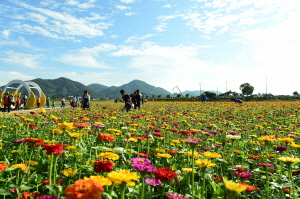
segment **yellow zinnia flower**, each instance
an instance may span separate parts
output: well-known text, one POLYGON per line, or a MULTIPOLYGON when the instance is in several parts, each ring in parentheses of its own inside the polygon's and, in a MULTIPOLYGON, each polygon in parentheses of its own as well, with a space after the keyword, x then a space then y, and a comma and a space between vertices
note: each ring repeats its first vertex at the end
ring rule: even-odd
POLYGON ((245 191, 247 189, 246 186, 240 185, 242 184, 235 183, 235 182, 224 179, 223 180, 223 181, 225 185, 226 190, 226 194, 229 199, 233 199, 237 197, 239 193, 245 191))
POLYGON ((14 168, 21 168, 26 166, 26 164, 16 164, 11 166, 14 168))
POLYGON ((277 159, 287 163, 293 163, 300 162, 300 159, 299 158, 289 157, 281 157, 277 159))
POLYGON ((103 158, 104 159, 118 160, 119 159, 119 155, 116 154, 111 152, 107 152, 103 153, 100 153, 98 156, 103 158))
POLYGON ((209 160, 207 159, 198 159, 197 161, 196 159, 195 165, 196 165, 200 167, 201 167, 212 168, 210 167, 217 165, 213 163, 209 160))
POLYGON ((72 138, 76 138, 80 137, 80 133, 68 133, 68 135, 72 138))
POLYGON ((73 177, 77 172, 77 170, 76 169, 68 168, 69 169, 65 169, 60 172, 67 177, 73 177))
POLYGON ((131 172, 128 170, 123 170, 119 171, 113 171, 107 174, 108 179, 113 182, 113 185, 119 185, 123 183, 125 183, 129 185, 130 186, 135 186, 135 182, 131 181, 134 180, 136 180, 141 177, 136 175, 138 174, 135 172, 131 172))
POLYGON ((165 151, 165 149, 160 148, 156 148, 155 151, 155 153, 164 153, 165 151))
POLYGON ((294 140, 295 139, 291 138, 287 137, 289 138, 279 138, 278 141, 281 142, 285 143, 286 142, 293 142, 294 140))
POLYGON ((171 158, 172 156, 170 154, 166 153, 158 153, 154 156, 158 157, 167 158, 171 158))
POLYGON ((84 176, 84 180, 89 180, 89 179, 97 181, 102 185, 104 186, 105 185, 112 185, 112 183, 108 178, 101 176, 90 176, 89 178, 85 177, 84 176))
MULTIPOLYGON (((190 156, 188 157, 192 156, 192 151, 188 151, 184 153, 184 156, 190 156)), ((194 151, 194 158, 198 158, 199 154, 197 151, 194 151)))
POLYGON ((204 151, 203 156, 210 158, 222 158, 222 155, 218 153, 214 152, 205 152, 204 151))
POLYGON ((292 143, 289 145, 296 148, 300 148, 300 145, 293 142, 294 143, 292 143))
POLYGON ((61 129, 65 129, 69 130, 74 128, 73 123, 70 123, 64 122, 62 123, 58 123, 57 126, 61 129))
MULTIPOLYGON (((181 170, 188 173, 192 172, 192 168, 182 168, 181 170)), ((195 169, 194 172, 195 173, 196 173, 195 169)))
MULTIPOLYGON (((39 163, 35 161, 30 161, 30 165, 38 165, 39 163)), ((28 165, 29 163, 29 161, 25 161, 25 164, 28 165)))

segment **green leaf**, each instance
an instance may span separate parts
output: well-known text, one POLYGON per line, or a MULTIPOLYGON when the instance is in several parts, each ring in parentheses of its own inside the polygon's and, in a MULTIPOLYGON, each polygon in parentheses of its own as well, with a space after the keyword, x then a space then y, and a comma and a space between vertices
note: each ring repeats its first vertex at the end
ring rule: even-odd
POLYGON ((33 188, 28 186, 22 185, 20 187, 21 191, 22 189, 23 191, 32 189, 33 188))
POLYGON ((151 199, 159 196, 161 194, 159 193, 153 192, 155 193, 149 193, 145 195, 145 199, 151 199))
POLYGON ((8 191, 3 189, 0 189, 0 195, 10 195, 12 194, 8 191))

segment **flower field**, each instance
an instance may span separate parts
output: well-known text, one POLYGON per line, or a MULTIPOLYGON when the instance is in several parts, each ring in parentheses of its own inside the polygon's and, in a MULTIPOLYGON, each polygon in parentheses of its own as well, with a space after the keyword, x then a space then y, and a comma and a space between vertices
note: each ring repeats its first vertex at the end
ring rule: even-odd
POLYGON ((202 199, 213 198, 267 198, 300 198, 300 102, 248 102, 241 106, 230 102, 210 102, 205 104, 197 102, 148 102, 139 110, 133 110, 127 113, 121 110, 123 103, 93 103, 91 110, 71 109, 43 109, 33 112, 18 112, 0 115, 0 198, 27 199, 33 198, 50 199, 64 198, 69 199, 93 199, 97 198, 116 199, 139 199, 164 198, 179 199, 198 198, 202 199))

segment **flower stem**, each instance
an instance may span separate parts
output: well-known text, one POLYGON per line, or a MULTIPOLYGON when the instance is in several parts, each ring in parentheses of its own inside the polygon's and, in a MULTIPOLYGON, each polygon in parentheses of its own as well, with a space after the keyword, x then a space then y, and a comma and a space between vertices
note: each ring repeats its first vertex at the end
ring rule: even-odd
POLYGON ((191 181, 192 183, 191 182, 192 190, 192 198, 194 198, 194 154, 195 150, 196 149, 192 148, 192 175, 191 179, 192 177, 191 181))
POLYGON ((125 193, 126 183, 123 182, 120 186, 120 199, 125 199, 125 193))

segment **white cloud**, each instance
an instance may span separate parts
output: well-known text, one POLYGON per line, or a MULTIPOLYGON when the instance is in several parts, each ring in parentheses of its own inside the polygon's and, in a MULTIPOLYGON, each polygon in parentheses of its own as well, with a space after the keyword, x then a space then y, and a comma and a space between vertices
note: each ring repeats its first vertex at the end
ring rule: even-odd
POLYGON ((162 6, 162 8, 171 8, 171 5, 169 4, 165 4, 167 5, 162 6))
POLYGON ((126 4, 131 3, 135 3, 136 0, 119 0, 123 3, 128 3, 126 4))
MULTIPOLYGON (((93 20, 103 19, 98 15, 91 12, 92 18, 77 18, 68 14, 64 13, 56 12, 48 9, 40 8, 28 5, 24 3, 18 3, 23 7, 30 10, 40 12, 38 13, 30 13, 25 16, 29 20, 38 22, 42 26, 37 26, 30 23, 26 24, 25 22, 20 23, 16 22, 12 24, 13 26, 13 30, 24 33, 35 34, 40 34, 44 36, 59 39, 69 39, 76 40, 75 37, 79 36, 83 36, 89 38, 97 36, 104 36, 103 29, 109 29, 107 28, 113 24, 102 22, 94 23, 90 22, 93 20)), ((77 3, 74 1, 69 1, 69 3, 73 4, 77 3)))
POLYGON ((133 41, 140 40, 145 40, 147 38, 154 36, 154 34, 147 34, 141 37, 137 37, 139 36, 134 35, 128 38, 125 42, 126 43, 135 42, 133 41))
POLYGON ((34 79, 34 77, 29 75, 23 74, 19 72, 15 71, 0 71, 0 84, 1 86, 5 85, 11 81, 16 79, 20 79, 24 81, 34 79))
POLYGON ((56 60, 65 63, 66 65, 83 67, 90 68, 97 68, 106 69, 111 68, 111 67, 104 63, 99 55, 102 53, 109 52, 117 49, 117 47, 111 44, 99 44, 99 45, 92 48, 87 48, 85 47, 76 51, 75 53, 71 54, 66 54, 54 60, 56 60))
POLYGON ((10 30, 5 30, 1 31, 1 32, 4 38, 8 39, 10 35, 10 30))
POLYGON ((103 62, 96 60, 98 59, 91 55, 83 55, 77 54, 71 55, 73 54, 67 54, 55 60, 65 63, 67 65, 71 66, 75 66, 91 68, 99 68, 104 69, 111 68, 108 66, 103 62))
POLYGON ((135 15, 135 12, 129 12, 124 14, 127 16, 130 16, 135 15))
POLYGON ((167 23, 162 23, 158 25, 153 28, 157 31, 162 32, 166 31, 167 27, 167 23))
POLYGON ((14 41, 0 40, 0 47, 5 46, 15 46, 19 44, 19 42, 18 41, 14 41))
POLYGON ((120 10, 123 10, 130 9, 132 8, 127 6, 121 5, 115 5, 116 8, 120 10))
POLYGON ((18 66, 18 67, 22 66, 27 68, 36 69, 42 68, 37 62, 37 60, 41 59, 43 56, 44 55, 38 55, 21 53, 12 51, 6 51, 6 52, 1 54, 0 56, 0 60, 11 65, 18 66))

